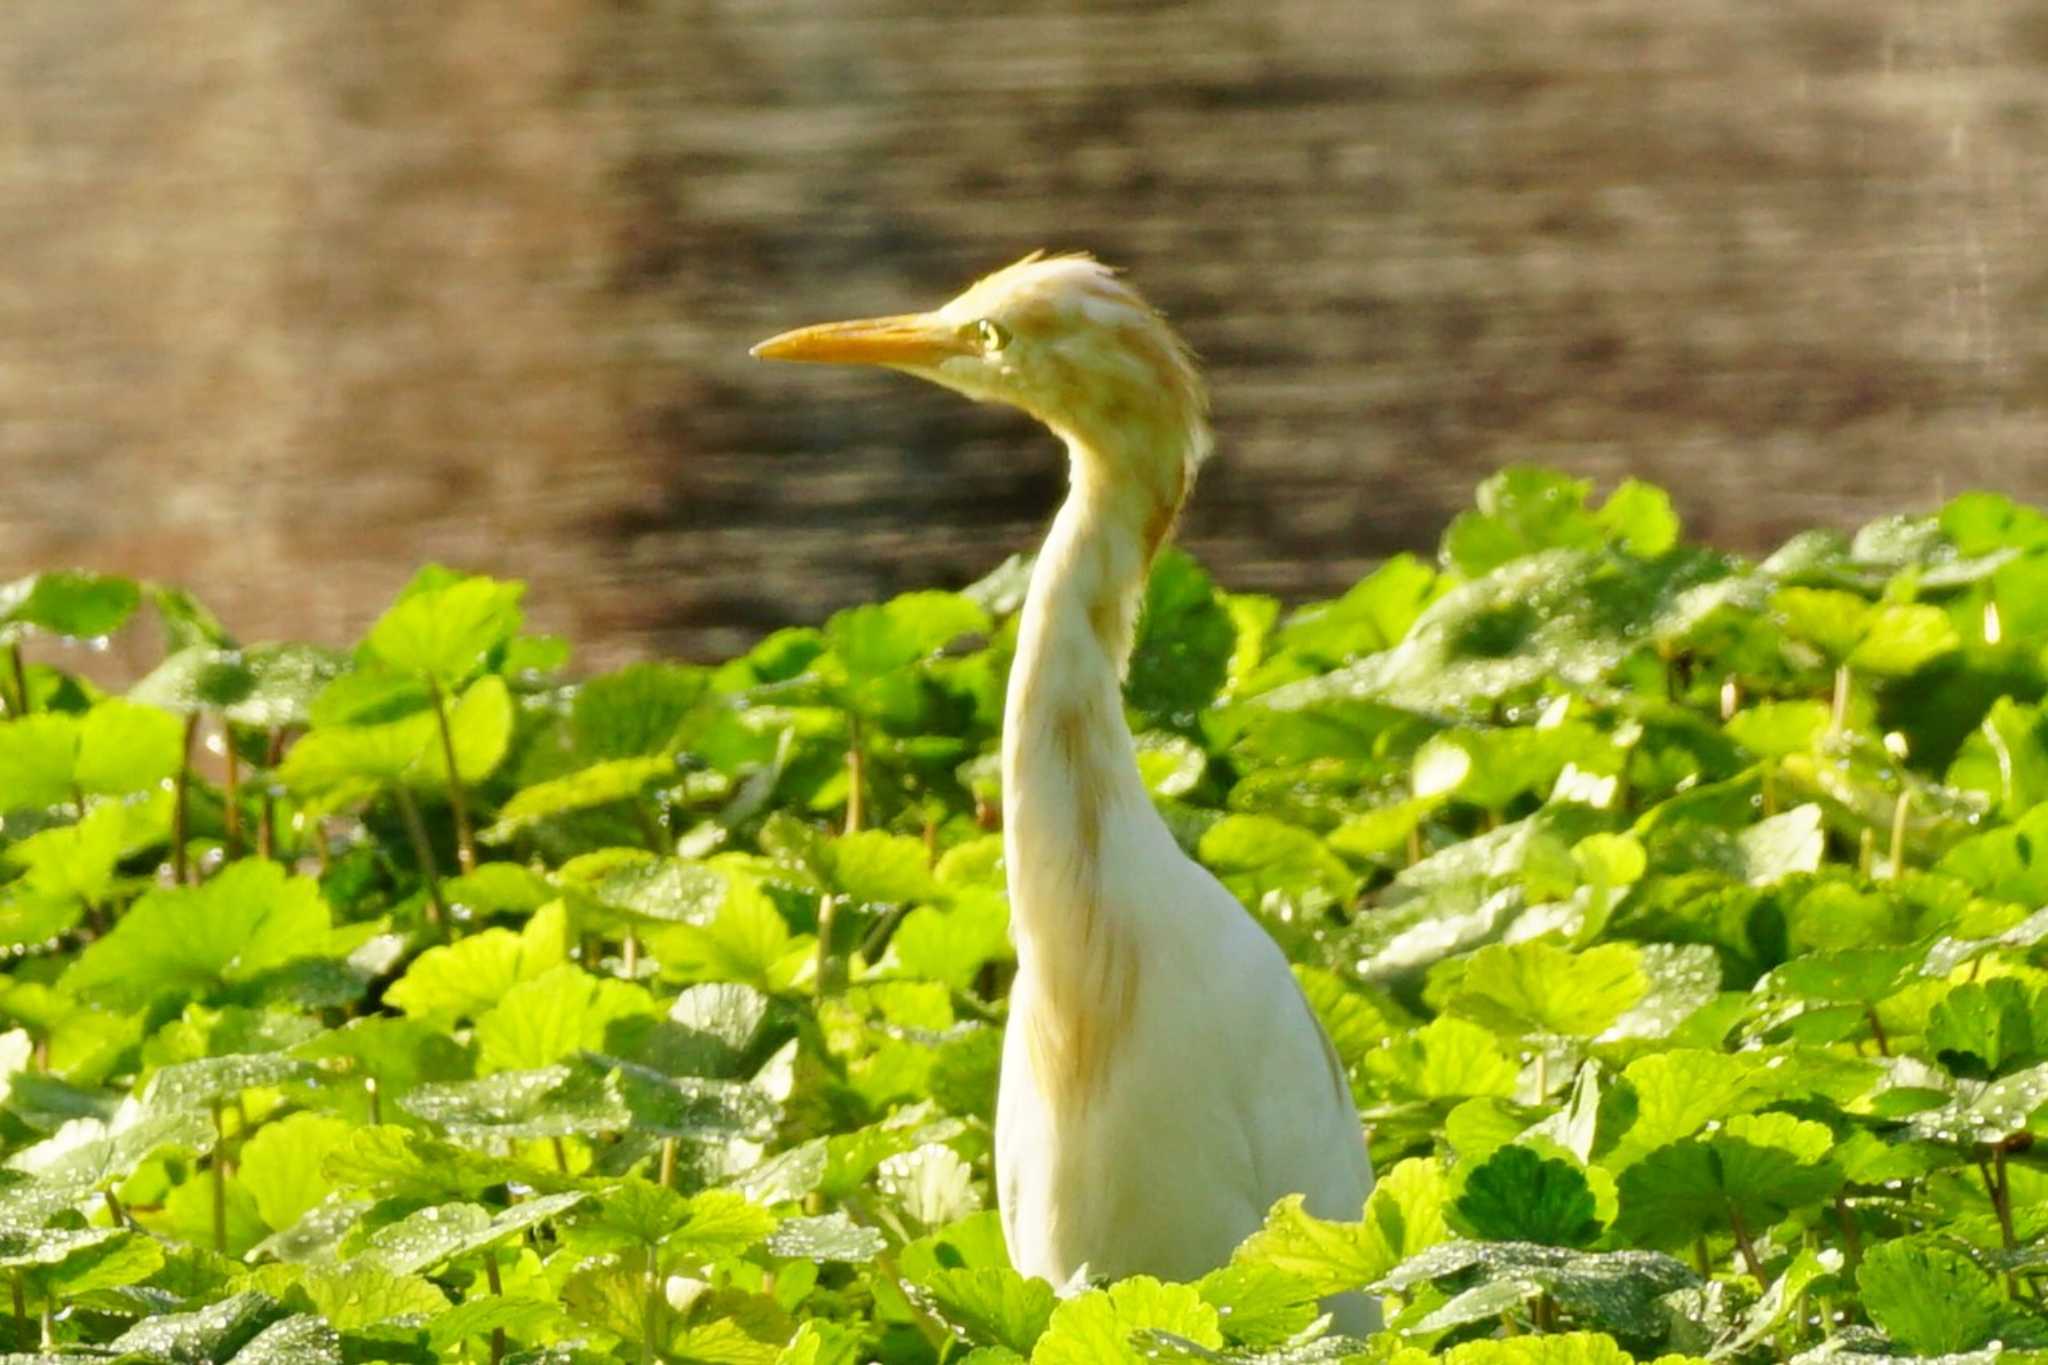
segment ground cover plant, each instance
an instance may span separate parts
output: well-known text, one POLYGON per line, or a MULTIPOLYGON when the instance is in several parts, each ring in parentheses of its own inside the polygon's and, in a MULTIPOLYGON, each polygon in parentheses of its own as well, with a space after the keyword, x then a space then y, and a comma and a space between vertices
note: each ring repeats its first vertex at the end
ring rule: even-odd
POLYGON ((1686 543, 1664 495, 1518 468, 1487 482, 1431 562, 1396 557, 1339 599, 1298 608, 1226 592, 1177 552, 1155 567, 1127 694, 1147 781, 1175 831, 1284 944, 1352 1079, 1382 1179, 1357 1223, 1320 1222, 1285 1200, 1230 1265, 1189 1286, 1137 1279, 1057 1293, 1008 1269, 987 1180, 993 1093, 1008 971, 994 746, 1024 564, 1011 562, 963 593, 919 592, 776 635, 720 666, 647 663, 572 683, 560 644, 521 631, 521 585, 427 569, 353 650, 237 642, 189 596, 116 578, 46 573, 0 589, 0 1266, 6 1358, 268 1361, 1138 1362, 1627 1362, 2032 1357, 2048 1345, 2048 1171, 2037 1148, 2048 1100, 2048 516, 1987 493, 1841 535, 1808 532, 1758 564, 1686 543), (65 672, 46 637, 86 638, 160 629, 164 660, 121 694, 65 672), (1316 1296, 1363 1285, 1387 1296, 1390 1330, 1368 1343, 1318 1337, 1316 1296))

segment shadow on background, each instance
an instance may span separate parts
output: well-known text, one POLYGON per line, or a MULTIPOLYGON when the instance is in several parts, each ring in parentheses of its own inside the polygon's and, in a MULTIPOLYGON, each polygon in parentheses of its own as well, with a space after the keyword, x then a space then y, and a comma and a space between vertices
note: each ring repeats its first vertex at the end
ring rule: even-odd
POLYGON ((964 583, 1036 537, 1061 486, 1057 454, 1026 420, 890 376, 773 370, 748 361, 746 344, 794 322, 930 305, 1032 247, 1086 248, 1121 266, 1178 321, 1212 369, 1220 443, 1183 535, 1228 585, 1299 599, 1340 589, 1391 550, 1428 547, 1485 472, 1516 458, 1668 484, 1695 534, 1753 551, 1808 523, 1847 525, 1978 485, 2048 501, 2048 258, 2038 243, 2048 182, 2048 10, 1976 0, 1529 6, 1482 0, 910 4, 908 0, 556 0, 415 4, 408 0, 17 0, 0 72, 11 114, 0 227, 10 278, 0 294, 0 576, 74 564, 184 582, 246 638, 352 639, 423 559, 528 578, 534 623, 572 636, 591 667, 655 653, 719 655, 773 628, 901 588, 964 583))

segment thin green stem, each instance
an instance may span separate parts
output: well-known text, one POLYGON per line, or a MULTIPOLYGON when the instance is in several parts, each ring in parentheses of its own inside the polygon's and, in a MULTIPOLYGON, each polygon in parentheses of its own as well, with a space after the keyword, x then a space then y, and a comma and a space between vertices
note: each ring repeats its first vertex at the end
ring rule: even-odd
POLYGON ((468 817, 466 793, 458 769, 444 694, 437 680, 429 676, 428 681, 430 697, 437 724, 447 776, 449 796, 456 831, 458 864, 462 873, 467 874, 474 871, 476 864, 475 844, 468 817))
POLYGON ((187 844, 189 836, 189 792, 191 780, 191 752, 200 717, 196 712, 187 716, 184 728, 179 764, 174 780, 174 801, 172 815, 172 876, 174 884, 185 884, 188 874, 187 844))
POLYGON ((1843 1195, 1837 1194, 1834 1200, 1834 1208, 1838 1225, 1842 1234, 1846 1259, 1843 1273, 1852 1277, 1861 1257, 1861 1247, 1860 1236, 1853 1213, 1843 1195))
MULTIPOLYGON (((266 782, 260 805, 257 841, 257 856, 267 860, 275 855, 275 804, 270 785, 266 782)), ((283 727, 274 727, 268 731, 265 760, 266 770, 274 771, 281 761, 284 743, 283 727)))
POLYGON ((1906 828, 1911 798, 1911 791, 1902 791, 1896 801, 1891 829, 1890 850, 1890 877, 1896 879, 1902 875, 1904 861, 1906 828))
POLYGON ((845 759, 848 782, 848 795, 845 817, 844 832, 850 834, 859 831, 863 826, 864 759, 861 728, 857 717, 849 714, 849 738, 845 759))
MULTIPOLYGON (((500 1272, 498 1268, 494 1248, 486 1248, 485 1253, 485 1272, 490 1292, 495 1297, 502 1299, 503 1293, 500 1272)), ((505 1352, 506 1338, 503 1328, 494 1328, 491 1337, 491 1365, 499 1365, 505 1352)))
POLYGON ((215 1145, 210 1164, 211 1180, 213 1237, 215 1250, 224 1255, 227 1249, 225 1139, 222 1105, 216 1101, 211 1108, 216 1135, 215 1145))
POLYGON ((1887 1033, 1877 1013, 1875 1005, 1866 1005, 1866 1016, 1872 1030, 1874 1039, 1881 1055, 1888 1057, 1892 1056, 1887 1033))
POLYGON ((12 678, 15 689, 11 709, 15 719, 29 714, 31 703, 23 656, 18 642, 10 642, 8 649, 12 678))
POLYGON ((426 885, 432 922, 445 939, 452 936, 452 924, 441 890, 439 873, 430 842, 416 800, 402 782, 392 785, 391 791, 400 809, 426 885))
POLYGON ((1761 1265, 1740 1212, 1731 1203, 1728 1207, 1729 1222, 1734 1235, 1737 1249, 1747 1272, 1761 1284, 1767 1284, 1761 1265))
POLYGON ((364 1085, 369 1121, 372 1126, 381 1125, 381 1101, 379 1084, 376 1076, 365 1076, 364 1085))
POLYGON ((240 799, 240 763, 235 748, 231 725, 223 717, 221 731, 224 760, 224 840, 226 857, 231 860, 240 857, 242 838, 240 799))
POLYGON ((105 1204, 115 1225, 134 1229, 136 1224, 113 1189, 109 1187, 102 1191, 105 1204))
POLYGON ((550 1137, 551 1148, 559 1171, 564 1174, 569 1173, 569 1161, 563 1139, 559 1136, 550 1137))
POLYGON ((1848 711, 1852 694, 1853 672, 1846 663, 1836 669, 1830 716, 1830 733, 1839 733, 1846 727, 1848 711))
POLYGON ((666 837, 658 814, 649 800, 643 795, 632 802, 640 826, 641 834, 650 851, 660 856, 674 853, 674 843, 666 837))
POLYGON ((834 990, 835 975, 831 944, 834 935, 840 897, 830 892, 821 895, 818 919, 818 938, 815 957, 816 991, 820 999, 834 990))

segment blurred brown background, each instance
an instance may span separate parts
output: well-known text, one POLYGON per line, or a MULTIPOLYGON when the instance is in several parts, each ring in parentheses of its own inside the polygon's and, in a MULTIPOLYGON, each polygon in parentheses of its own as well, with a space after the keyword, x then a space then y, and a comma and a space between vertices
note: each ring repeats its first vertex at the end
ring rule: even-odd
POLYGON ((1032 247, 1087 248, 1122 266, 1180 322, 1213 370, 1221 444, 1185 534, 1228 584, 1300 598, 1339 589, 1388 551, 1429 546, 1480 476, 1512 458, 1667 483, 1696 533, 1755 550, 1810 522, 1843 526, 1978 485, 2048 502, 2048 0, 1591 0, 1213 0, 1181 4, 1068 0, 11 0, 0 68, 0 577, 69 563, 172 579, 198 590, 244 637, 352 638, 423 559, 530 578, 534 621, 574 637, 588 667, 659 653, 707 656, 890 590, 967 581, 1037 535, 1060 488, 1057 453, 1026 421, 893 376, 761 367, 746 344, 791 323, 929 304, 1032 247))

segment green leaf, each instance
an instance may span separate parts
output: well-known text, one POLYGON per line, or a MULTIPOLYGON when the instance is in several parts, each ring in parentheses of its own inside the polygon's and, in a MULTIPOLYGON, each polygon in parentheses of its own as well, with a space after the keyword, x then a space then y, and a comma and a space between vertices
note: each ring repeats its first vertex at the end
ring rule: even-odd
POLYGON ((576 755, 582 759, 618 760, 665 755, 683 719, 707 693, 711 676, 706 669, 671 663, 645 662, 585 682, 577 689, 570 717, 576 755))
POLYGON ((298 1112, 265 1124, 239 1149, 239 1176, 265 1223, 275 1230, 287 1229, 326 1198, 333 1187, 321 1169, 327 1155, 345 1142, 353 1125, 335 1116, 314 1112, 298 1112))
POLYGON ((344 1365, 345 1358, 341 1335, 333 1326, 315 1314, 301 1313, 272 1323, 233 1356, 234 1365, 344 1365))
POLYGON ((1463 1343, 1446 1352, 1443 1358, 1445 1365, 1632 1365, 1633 1358, 1610 1337, 1590 1332, 1572 1332, 1543 1336, 1521 1337, 1500 1341, 1475 1341, 1463 1343))
POLYGON ((1946 776, 1948 784, 1982 793, 2007 821, 2022 819, 2026 812, 2048 800, 2048 719, 2038 707, 2018 704, 2011 697, 1999 697, 1975 731, 1963 743, 1946 776))
POLYGON ((1512 1095, 1520 1067, 1504 1053, 1491 1032, 1481 1026, 1453 1016, 1441 1016, 1421 1028, 1366 1056, 1363 1063, 1366 1074, 1391 1091, 1422 1099, 1441 1100, 1486 1095, 1512 1095))
POLYGON ((831 841, 824 846, 828 873, 835 889, 859 903, 900 903, 932 899, 940 894, 929 870, 929 854, 921 840, 878 830, 862 830, 831 841))
POLYGON ((1196 854, 1248 908, 1263 908, 1285 921, 1317 916, 1332 906, 1348 902, 1356 890, 1357 878, 1313 833, 1268 816, 1232 814, 1217 821, 1202 833, 1196 854))
POLYGON ((623 1132, 631 1128, 635 1116, 618 1090, 586 1066, 552 1065, 529 1069, 499 1071, 481 1079, 418 1085, 400 1099, 407 1112, 443 1126, 457 1139, 473 1141, 596 1135, 623 1132))
POLYGON ((133 1352, 152 1359, 198 1362, 230 1360, 271 1324, 286 1316, 285 1309, 263 1292, 248 1291, 227 1297, 190 1312, 161 1314, 145 1319, 109 1343, 116 1352, 133 1352))
POLYGON ((450 1022, 480 1017, 499 1002, 514 985, 540 977, 565 961, 564 944, 558 939, 517 933, 509 929, 491 928, 465 937, 452 944, 432 947, 415 959, 404 975, 385 992, 385 1001, 409 1015, 450 1022))
POLYGON ((1880 606, 1870 614, 1867 631, 1848 657, 1849 666, 1882 675, 1904 676, 1961 647, 1962 641, 1947 612, 1933 605, 1892 603, 1880 606))
POLYGON ((320 951, 327 938, 330 912, 313 880, 290 876, 278 863, 247 858, 229 865, 210 881, 195 887, 160 888, 143 895, 106 936, 87 947, 64 974, 63 985, 76 994, 133 1009, 169 993, 203 997, 229 984, 250 981, 267 970, 320 951))
POLYGON ((183 728, 176 718, 154 708, 112 698, 101 701, 83 718, 73 780, 88 795, 125 796, 153 788, 170 778, 180 765, 184 746, 183 728))
POLYGON ((1466 1177, 1464 1189, 1450 1208, 1450 1219, 1461 1231, 1480 1240, 1529 1242, 1555 1246, 1582 1247, 1590 1245, 1600 1233, 1593 1192, 1583 1171, 1569 1163, 1517 1145, 1502 1146, 1466 1177))
POLYGON ((1979 1076, 1993 1075, 2016 1062, 2048 1058, 2048 989, 2031 989, 2011 977, 1983 982, 1966 982, 1952 989, 1930 1012, 1925 1038, 1927 1047, 1952 1069, 1973 1058, 1975 1068, 1962 1068, 1979 1076))
POLYGON ((780 1258, 820 1262, 831 1261, 859 1264, 870 1262, 887 1247, 886 1238, 875 1229, 855 1224, 843 1210, 820 1216, 785 1219, 768 1238, 767 1249, 770 1254, 780 1258))
POLYGON ((17 1151, 5 1162, 7 1167, 39 1178, 48 1190, 59 1192, 67 1201, 112 1181, 125 1179, 159 1151, 169 1148, 204 1153, 214 1144, 214 1127, 205 1117, 192 1111, 148 1112, 137 1106, 125 1106, 109 1122, 89 1117, 70 1120, 48 1139, 17 1151))
POLYGON ((1900 1345, 1920 1356, 1946 1356, 1976 1350, 2002 1333, 2012 1315, 1993 1278, 1961 1252, 1939 1244, 1929 1237, 1908 1237, 1884 1241, 1870 1247, 1857 1269, 1856 1282, 1872 1320, 1900 1345))
POLYGON ((971 1345, 997 1344, 1023 1356, 1030 1354, 1054 1315, 1056 1299, 1050 1285, 1039 1279, 1026 1279, 1006 1267, 938 1269, 905 1288, 923 1310, 943 1322, 961 1342, 971 1345))
MULTIPOLYGON (((1569 478, 1552 470, 1516 465, 1500 471, 1481 484, 1476 495, 1477 509, 1459 514, 1443 537, 1442 557, 1469 578, 1477 578, 1511 560, 1543 549, 1590 547, 1601 542, 1603 529, 1586 511, 1591 482, 1569 478)), ((1631 494, 1619 516, 1627 514, 1627 502, 1639 501, 1640 495, 1631 494)))
POLYGON ((73 800, 72 785, 80 739, 81 721, 70 714, 40 713, 12 719, 0 729, 0 811, 52 806, 73 800))
POLYGON ((1156 797, 1173 797, 1185 795, 1199 784, 1207 769, 1208 759, 1202 749, 1184 737, 1161 731, 1147 731, 1135 737, 1136 755, 1141 778, 1149 792, 1156 797))
POLYGON ((432 1317, 451 1306, 444 1292, 420 1276, 396 1274, 372 1262, 360 1259, 337 1266, 308 1265, 297 1285, 310 1298, 315 1309, 336 1329, 349 1331, 378 1326, 413 1313, 432 1317))
POLYGON ((1211 1349, 1223 1345, 1216 1311, 1189 1285, 1165 1284, 1143 1275, 1061 1302, 1053 1311, 1043 1336, 1039 1337, 1029 1359, 1035 1365, 1144 1365, 1145 1358, 1132 1343, 1133 1335, 1144 1329, 1169 1332, 1211 1349))
POLYGON ((1661 488, 1629 478, 1617 486, 1595 517, 1595 522, 1630 554, 1645 558, 1654 558, 1670 551, 1679 541, 1681 525, 1669 495, 1661 488))
POLYGON ((191 644, 166 658, 128 692, 132 701, 184 715, 215 710, 237 724, 269 729, 311 723, 314 698, 349 666, 346 656, 336 651, 305 644, 266 644, 237 650, 211 642, 191 644))
POLYGON ((1512 1036, 1526 1031, 1589 1038, 1605 1030, 1643 997, 1649 985, 1640 968, 1640 952, 1629 944, 1605 944, 1575 954, 1540 941, 1484 947, 1470 958, 1459 992, 1445 1007, 1512 1036))
POLYGON ((1744 879, 1753 885, 1769 885, 1795 873, 1817 871, 1825 850, 1825 838, 1821 828, 1822 816, 1820 806, 1809 803, 1764 819, 1736 834, 1744 879))
POLYGON ((567 775, 521 788, 499 811, 497 820, 479 835, 488 843, 506 843, 520 832, 545 819, 577 811, 633 799, 653 784, 677 777, 674 760, 664 755, 607 760, 587 766, 567 775))
POLYGON ((940 981, 957 990, 969 990, 985 963, 1011 958, 1006 902, 994 895, 959 895, 948 909, 924 905, 910 912, 902 921, 890 943, 890 952, 905 974, 940 981))
POLYGON ((1129 704, 1149 718, 1148 728, 1185 729, 1192 725, 1195 714, 1217 697, 1228 675, 1237 633, 1230 613, 1207 574, 1185 553, 1169 545, 1155 558, 1142 603, 1125 691, 1129 704))
POLYGON ((1842 1171, 1828 1158, 1835 1141, 1826 1126, 1779 1113, 1732 1117, 1718 1132, 1663 1147, 1623 1171, 1619 1180, 1620 1212, 1614 1234, 1633 1244, 1664 1248, 1687 1246, 1701 1233, 1728 1228, 1732 1212, 1750 1229, 1761 1231, 1795 1209, 1828 1197, 1843 1181, 1842 1171))
POLYGON ((1404 637, 1419 615, 1447 586, 1436 571, 1413 556, 1402 553, 1391 558, 1335 601, 1309 605, 1290 615, 1273 640, 1274 652, 1291 656, 1294 677, 1327 670, 1394 646, 1404 637))
POLYGON ((617 1021, 654 1012, 654 1004, 644 989, 624 982, 593 977, 575 965, 564 963, 537 977, 510 986, 496 1005, 477 1018, 474 1035, 479 1051, 479 1071, 485 1072, 546 1067, 576 1051, 603 1049, 608 1027, 617 1021))
POLYGON ((1727 721, 1724 727, 1727 734, 1755 754, 1764 757, 1776 758, 1812 749, 1830 726, 1830 707, 1824 702, 1807 700, 1762 701, 1741 711, 1727 721))
POLYGON ((0 645, 36 633, 86 640, 106 637, 126 622, 140 602, 140 589, 132 579, 69 571, 35 574, 0 586, 0 645))
POLYGON ((484 666, 486 656, 516 635, 521 623, 519 604, 524 585, 477 576, 423 589, 409 589, 373 626, 364 641, 365 648, 382 664, 397 671, 427 676, 446 686, 459 686, 484 666))
POLYGON ((837 613, 826 623, 826 640, 856 683, 866 682, 925 658, 961 636, 985 633, 992 627, 989 615, 979 604, 961 595, 933 590, 902 595, 885 604, 861 606, 837 613))
POLYGON ((589 1196, 576 1190, 526 1199, 495 1215, 478 1204, 459 1202, 442 1203, 418 1209, 398 1221, 381 1226, 364 1241, 359 1258, 400 1276, 423 1272, 555 1218, 586 1201, 589 1196))
POLYGON ((321 1166, 328 1178, 340 1186, 418 1202, 441 1202, 453 1198, 473 1198, 495 1186, 512 1183, 551 1192, 559 1188, 557 1173, 516 1160, 485 1156, 413 1130, 389 1124, 355 1128, 344 1143, 331 1151, 321 1166))

